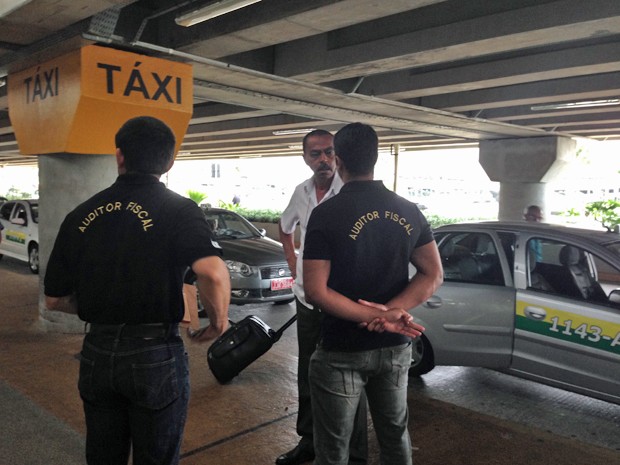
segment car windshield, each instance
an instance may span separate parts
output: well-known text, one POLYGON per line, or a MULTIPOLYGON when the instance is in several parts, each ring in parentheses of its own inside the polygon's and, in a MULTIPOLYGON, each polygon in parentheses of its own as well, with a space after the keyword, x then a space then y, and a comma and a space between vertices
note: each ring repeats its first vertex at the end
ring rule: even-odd
POLYGON ((210 225, 216 240, 245 239, 255 237, 260 237, 260 234, 242 217, 232 212, 226 212, 208 211, 204 213, 210 225))

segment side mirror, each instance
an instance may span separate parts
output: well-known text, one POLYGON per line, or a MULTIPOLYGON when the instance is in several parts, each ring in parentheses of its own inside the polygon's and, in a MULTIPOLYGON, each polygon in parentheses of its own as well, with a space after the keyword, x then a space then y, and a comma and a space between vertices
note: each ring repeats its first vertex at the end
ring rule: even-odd
POLYGON ((23 218, 14 218, 9 221, 13 224, 22 226, 26 225, 26 220, 23 218))
POLYGON ((261 236, 265 237, 267 232, 266 231, 264 228, 260 228, 262 229, 259 229, 259 234, 260 232, 261 236))

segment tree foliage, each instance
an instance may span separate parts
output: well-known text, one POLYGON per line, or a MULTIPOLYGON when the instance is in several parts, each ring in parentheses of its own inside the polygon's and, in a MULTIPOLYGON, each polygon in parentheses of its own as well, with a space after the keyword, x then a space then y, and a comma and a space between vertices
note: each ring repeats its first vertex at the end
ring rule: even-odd
POLYGON ((609 231, 617 230, 618 226, 620 223, 620 200, 611 200, 597 201, 588 203, 585 208, 585 215, 590 216, 594 219, 599 222, 609 231))

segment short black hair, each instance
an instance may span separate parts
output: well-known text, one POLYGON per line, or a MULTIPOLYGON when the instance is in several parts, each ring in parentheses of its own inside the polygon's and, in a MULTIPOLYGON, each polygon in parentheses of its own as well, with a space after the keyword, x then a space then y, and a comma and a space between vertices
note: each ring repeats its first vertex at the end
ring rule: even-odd
POLYGON ((302 144, 303 151, 305 154, 307 146, 307 141, 310 137, 321 136, 332 136, 332 134, 328 131, 321 129, 315 129, 310 132, 304 136, 302 144))
POLYGON ((334 138, 334 148, 336 156, 343 162, 345 167, 348 172, 354 175, 362 175, 371 173, 373 170, 378 158, 378 137, 375 131, 371 126, 361 123, 352 123, 345 126, 338 131, 334 138))
POLYGON ((169 126, 159 119, 148 116, 140 116, 127 120, 116 134, 115 139, 116 146, 124 156, 127 172, 134 172, 161 175, 167 171, 174 157, 176 138, 169 126))

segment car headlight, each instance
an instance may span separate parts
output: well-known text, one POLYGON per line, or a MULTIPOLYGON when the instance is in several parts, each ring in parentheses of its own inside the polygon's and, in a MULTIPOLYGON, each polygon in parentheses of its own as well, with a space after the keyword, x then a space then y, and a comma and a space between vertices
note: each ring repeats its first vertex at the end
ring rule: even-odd
POLYGON ((230 274, 238 274, 247 277, 251 276, 253 273, 252 268, 248 265, 242 262, 234 261, 230 260, 226 260, 225 262, 230 274))

